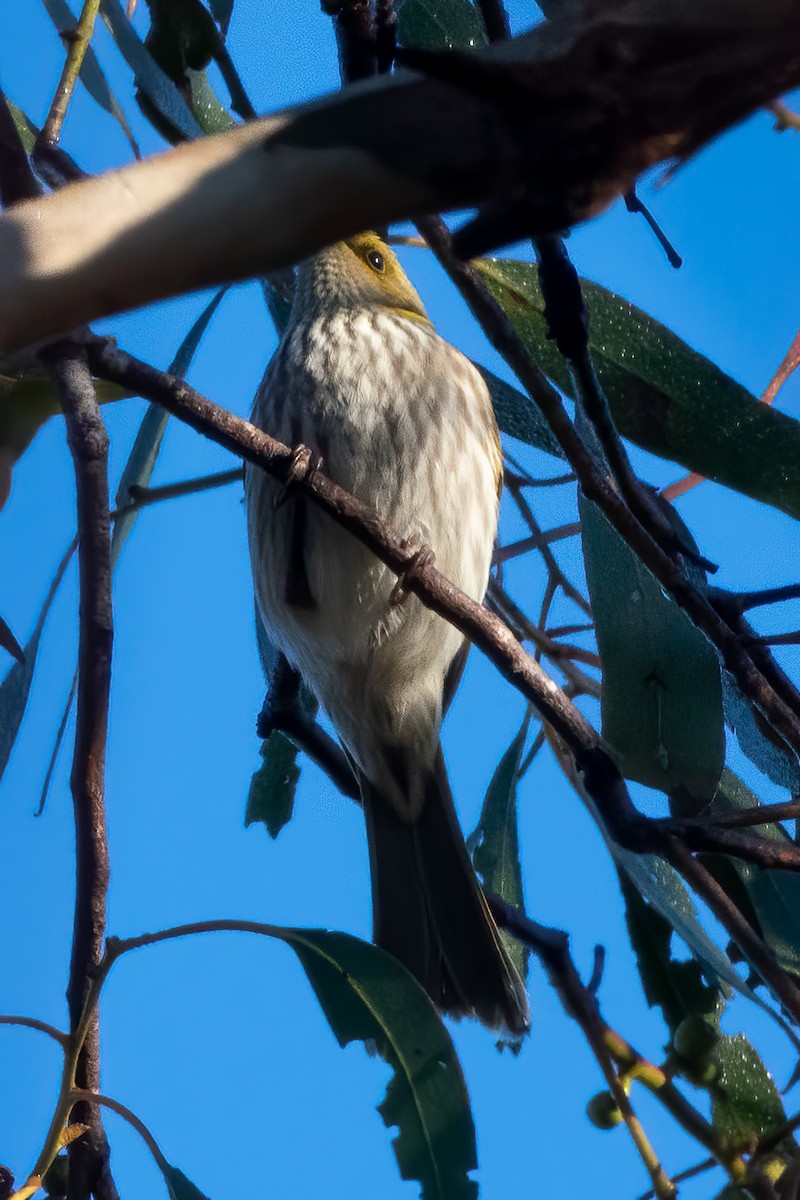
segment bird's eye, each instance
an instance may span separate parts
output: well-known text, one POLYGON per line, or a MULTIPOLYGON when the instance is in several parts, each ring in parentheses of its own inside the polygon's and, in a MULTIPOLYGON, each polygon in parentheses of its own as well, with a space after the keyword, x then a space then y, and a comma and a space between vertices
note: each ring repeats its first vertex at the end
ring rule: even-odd
POLYGON ((385 269, 385 260, 383 255, 377 250, 372 250, 367 255, 367 261, 373 270, 382 273, 385 269))

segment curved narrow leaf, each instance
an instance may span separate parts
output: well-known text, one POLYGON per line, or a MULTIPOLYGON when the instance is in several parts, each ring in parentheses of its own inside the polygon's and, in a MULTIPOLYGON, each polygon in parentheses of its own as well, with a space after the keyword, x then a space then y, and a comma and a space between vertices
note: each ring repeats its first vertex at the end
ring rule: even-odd
MULTIPOLYGON (((127 139, 136 158, 140 157, 139 148, 123 110, 112 92, 91 44, 86 48, 79 77, 86 89, 98 105, 116 121, 127 139)), ((77 24, 77 20, 65 0, 43 0, 44 5, 59 33, 74 30, 77 24)))
POLYGON ((19 664, 24 664, 25 658, 24 652, 7 622, 0 616, 0 646, 19 664))
POLYGON ((626 923, 646 999, 650 1007, 660 1007, 667 1026, 673 1033, 686 1017, 697 1014, 716 1016, 725 1002, 719 986, 706 982, 699 961, 694 958, 682 961, 672 957, 671 946, 674 929, 670 922, 647 901, 621 870, 619 877, 625 907, 626 923))
POLYGON ((398 13, 397 39, 402 46, 433 51, 454 49, 467 50, 487 45, 487 38, 485 28, 480 11, 468 0, 401 0, 398 13))
POLYGON ((758 1139, 777 1132, 785 1127, 787 1118, 778 1090, 755 1049, 742 1033, 731 1037, 723 1037, 715 1049, 713 1059, 718 1068, 718 1076, 709 1086, 712 1121, 724 1148, 731 1153, 749 1152, 758 1139))
POLYGON ((78 543, 73 541, 57 568, 32 634, 24 649, 24 661, 13 665, 0 685, 0 780, 3 775, 21 725, 30 692, 40 640, 48 613, 78 543))
POLYGON ((5 101, 26 154, 30 155, 35 144, 37 133, 37 129, 24 112, 12 101, 6 96, 5 101))
POLYGON ((555 437, 541 412, 529 397, 482 366, 475 364, 488 386, 500 432, 513 437, 559 458, 563 458, 563 453, 555 437))
MULTIPOLYGON (((598 374, 619 431, 639 446, 796 517, 800 517, 800 423, 769 406, 759 403, 749 392, 660 323, 602 286, 582 280, 583 293, 590 313, 590 345, 598 374)), ((475 261, 485 281, 540 365, 568 395, 572 385, 565 364, 548 334, 536 268, 533 264, 507 259, 475 261)))
POLYGON ((722 672, 725 721, 735 734, 742 752, 774 783, 795 793, 800 793, 800 762, 792 749, 751 704, 741 691, 733 677, 726 671, 722 672))
POLYGON ((209 1200, 209 1198, 192 1183, 180 1169, 164 1162, 161 1169, 166 1182, 170 1200, 209 1200))
MULTIPOLYGON (((500 760, 487 790, 477 826, 467 841, 474 865, 481 878, 484 888, 495 893, 516 909, 524 910, 523 882, 519 856, 517 794, 520 767, 528 734, 532 712, 528 709, 519 730, 500 760)), ((500 930, 500 934, 510 958, 524 982, 527 976, 530 948, 500 930)))
MULTIPOLYGON (((129 502, 131 486, 146 487, 150 482, 161 446, 169 415, 161 406, 151 403, 148 407, 121 476, 115 499, 118 508, 122 508, 129 502)), ((202 339, 227 289, 223 287, 217 291, 190 328, 178 349, 168 370, 169 374, 183 378, 191 363, 202 339)), ((112 565, 116 565, 122 548, 138 516, 138 510, 134 509, 119 516, 114 523, 111 548, 112 565)))
POLYGON ((379 1110, 387 1126, 399 1126, 394 1146, 401 1177, 420 1181, 422 1200, 477 1200, 478 1186, 468 1175, 477 1166, 475 1133, 465 1081, 452 1041, 428 996, 409 972, 387 952, 351 936, 335 932, 276 928, 273 935, 286 941, 297 954, 340 1046, 357 1039, 374 1045, 395 1072, 379 1110))
POLYGON ((209 0, 209 4, 211 11, 218 23, 224 35, 226 35, 231 21, 234 4, 234 0, 209 0))
POLYGON ((155 61, 135 32, 117 0, 101 0, 101 13, 122 55, 135 74, 137 85, 160 116, 182 137, 191 140, 203 134, 201 127, 176 85, 155 61))
POLYGON ((715 650, 675 602, 666 596, 658 582, 592 502, 579 495, 579 508, 588 587, 603 669, 601 699, 603 734, 627 778, 669 793, 680 815, 693 815, 710 802, 724 765, 725 745, 720 668, 715 650))
MULTIPOLYGON (((800 977, 800 875, 791 871, 759 868, 740 859, 730 858, 725 860, 742 885, 756 922, 756 927, 783 969, 800 977)), ((710 810, 712 814, 760 806, 760 800, 732 771, 725 769, 710 810)), ((774 840, 789 842, 789 837, 778 823, 759 826, 757 831, 761 836, 774 840)))

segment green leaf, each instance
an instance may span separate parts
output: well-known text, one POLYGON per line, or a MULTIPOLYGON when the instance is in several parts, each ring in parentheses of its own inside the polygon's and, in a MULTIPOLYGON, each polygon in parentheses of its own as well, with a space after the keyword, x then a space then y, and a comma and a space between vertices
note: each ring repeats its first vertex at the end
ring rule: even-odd
POLYGON ((296 787, 300 777, 300 768, 297 762, 298 751, 292 742, 280 731, 274 731, 261 745, 262 764, 252 776, 245 810, 245 826, 260 822, 264 824, 271 838, 275 839, 293 815, 296 787))
POLYGON ((24 716, 32 682, 40 640, 48 613, 76 547, 77 542, 73 542, 60 562, 49 589, 32 634, 24 649, 24 662, 14 663, 0 685, 0 779, 2 779, 24 716))
MULTIPOLYGON (((495 893, 515 908, 524 910, 523 884, 519 853, 517 807, 517 789, 520 769, 532 713, 529 708, 519 730, 500 760, 487 790, 477 826, 467 841, 476 871, 480 874, 484 888, 495 893)), ((523 981, 527 978, 530 950, 516 939, 507 935, 501 929, 500 934, 510 958, 523 981)))
POLYGON ((196 1187, 179 1168, 163 1163, 161 1167, 167 1186, 170 1200, 208 1200, 207 1196, 196 1187))
POLYGON ((386 951, 345 934, 323 931, 275 929, 275 936, 284 939, 297 953, 340 1046, 357 1039, 376 1047, 395 1072, 379 1110, 387 1126, 399 1126, 394 1148, 402 1178, 419 1180, 423 1200, 476 1200, 479 1186, 468 1175, 477 1165, 474 1127, 464 1077, 452 1042, 431 1001, 412 975, 386 951))
POLYGON ((593 503, 578 495, 587 581, 603 668, 601 700, 603 735, 628 778, 671 794, 683 816, 703 810, 712 797, 724 765, 725 745, 720 668, 715 650, 674 601, 666 596, 658 582, 593 503))
MULTIPOLYGON (((800 516, 800 474, 795 467, 800 456, 800 423, 771 407, 759 403, 748 391, 653 318, 601 286, 582 279, 583 292, 590 314, 590 343, 596 369, 620 433, 641 447, 796 517, 800 516)), ((535 265, 508 259, 476 261, 486 283, 541 366, 566 393, 571 395, 571 381, 563 360, 548 334, 535 265)))
POLYGON ((211 135, 234 128, 236 123, 225 107, 219 100, 210 85, 206 71, 194 71, 188 70, 187 77, 191 94, 191 107, 204 135, 211 135))
POLYGON ((792 749, 742 693, 733 677, 726 670, 722 674, 725 721, 735 734, 742 752, 774 783, 795 793, 800 792, 800 762, 792 749))
POLYGON ((725 1149, 731 1153, 748 1152, 758 1138, 777 1132, 785 1126, 787 1118, 777 1088, 756 1051, 743 1033, 730 1037, 723 1037, 712 1055, 720 1073, 710 1086, 712 1121, 725 1149))
POLYGON ((12 101, 6 96, 5 101, 26 154, 30 155, 34 147, 38 130, 23 111, 12 101))
POLYGON ((203 71, 213 59, 218 44, 218 33, 214 19, 211 14, 199 0, 146 0, 151 20, 150 27, 145 40, 145 46, 155 61, 176 84, 181 85, 188 70, 203 71))
POLYGON ((555 437, 541 412, 529 397, 482 366, 475 364, 488 386, 500 432, 506 434, 562 459, 563 453, 555 437))
MULTIPOLYGON (((787 870, 763 869, 739 859, 731 858, 726 860, 743 887, 755 918, 757 930, 772 951, 782 968, 795 975, 800 975, 800 875, 787 870)), ((711 807, 710 815, 760 806, 760 799, 730 771, 725 769, 711 807)), ((758 827, 757 832, 763 837, 787 843, 791 840, 779 824, 768 824, 758 827)))
POLYGON ((155 61, 136 33, 117 0, 101 0, 101 12, 119 50, 134 73, 137 85, 155 112, 172 132, 172 136, 191 140, 202 135, 202 129, 177 86, 155 61))
MULTIPOLYGON (((140 157, 139 149, 125 114, 111 90, 91 44, 86 49, 79 77, 83 85, 98 105, 106 111, 118 123, 129 143, 135 157, 140 157)), ((65 0, 43 0, 46 9, 59 33, 74 30, 77 25, 77 20, 65 0)))
MULTIPOLYGON (((146 487, 150 482, 160 450, 169 416, 168 412, 157 404, 151 402, 145 414, 120 479, 115 499, 116 507, 122 508, 129 502, 131 486, 146 487)), ((187 372, 202 339, 228 288, 219 289, 194 322, 180 345, 168 370, 169 374, 183 378, 187 372)), ((122 548, 138 517, 138 510, 134 509, 118 517, 115 521, 111 544, 112 564, 116 565, 122 548)))
POLYGON ((674 929, 668 920, 643 898, 624 873, 620 871, 619 878, 625 906, 626 922, 645 996, 650 1007, 660 1007, 666 1024, 673 1033, 686 1017, 697 1014, 716 1016, 724 1002, 719 987, 706 983, 699 962, 693 958, 681 962, 672 956, 671 946, 674 929))
POLYGON ((487 44, 486 32, 480 12, 469 0, 402 0, 398 13, 397 32, 398 41, 402 46, 431 51, 453 49, 473 49, 487 44))

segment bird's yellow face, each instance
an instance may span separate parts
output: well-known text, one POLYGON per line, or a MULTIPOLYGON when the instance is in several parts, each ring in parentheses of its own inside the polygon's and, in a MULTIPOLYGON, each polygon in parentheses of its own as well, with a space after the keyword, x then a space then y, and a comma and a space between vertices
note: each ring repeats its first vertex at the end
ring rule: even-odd
POLYGON ((382 310, 425 323, 430 324, 422 301, 406 275, 393 251, 373 232, 365 232, 329 247, 300 265, 296 300, 296 313, 301 319, 321 312, 328 313, 337 308, 361 308, 382 310))
POLYGON ((393 251, 373 232, 365 232, 347 240, 343 244, 356 260, 355 267, 361 290, 372 299, 374 304, 414 319, 429 321, 421 299, 406 275, 393 251))

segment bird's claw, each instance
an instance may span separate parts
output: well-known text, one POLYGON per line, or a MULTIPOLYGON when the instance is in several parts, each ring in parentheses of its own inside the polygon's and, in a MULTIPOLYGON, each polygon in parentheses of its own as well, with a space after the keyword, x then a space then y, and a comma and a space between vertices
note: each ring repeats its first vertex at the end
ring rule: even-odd
POLYGON ((300 444, 292 450, 286 477, 273 502, 276 509, 286 503, 293 487, 299 483, 310 482, 322 464, 322 459, 307 446, 300 444))
POLYGON ((427 567, 432 566, 435 560, 434 552, 429 545, 423 544, 414 550, 403 569, 400 573, 390 595, 389 602, 389 607, 396 607, 404 601, 409 591, 409 583, 412 577, 417 575, 427 567))

